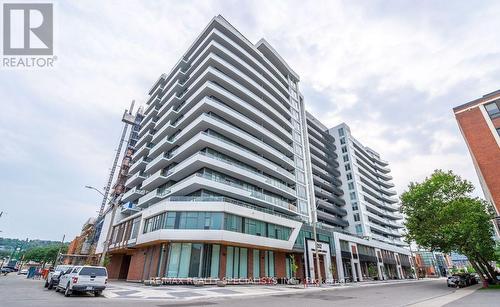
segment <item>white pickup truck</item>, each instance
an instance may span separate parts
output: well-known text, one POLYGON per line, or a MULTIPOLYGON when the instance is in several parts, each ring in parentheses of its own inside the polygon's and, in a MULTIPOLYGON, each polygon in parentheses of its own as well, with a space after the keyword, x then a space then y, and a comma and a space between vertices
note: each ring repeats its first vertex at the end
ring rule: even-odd
POLYGON ((45 287, 49 289, 49 290, 58 285, 59 281, 59 277, 65 272, 73 268, 73 265, 59 265, 52 271, 50 271, 48 275, 45 283, 45 287))
POLYGON ((95 296, 100 296, 105 288, 106 288, 108 275, 105 267, 89 266, 75 266, 69 273, 68 271, 59 278, 59 283, 55 291, 64 291, 64 296, 69 296, 73 293, 82 292, 93 292, 95 296))

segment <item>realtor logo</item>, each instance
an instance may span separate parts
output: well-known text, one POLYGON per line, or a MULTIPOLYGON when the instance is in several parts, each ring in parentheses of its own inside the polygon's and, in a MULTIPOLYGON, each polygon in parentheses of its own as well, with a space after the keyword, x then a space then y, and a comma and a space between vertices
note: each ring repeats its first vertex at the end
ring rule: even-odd
POLYGON ((53 55, 53 3, 4 3, 3 8, 3 55, 53 55))

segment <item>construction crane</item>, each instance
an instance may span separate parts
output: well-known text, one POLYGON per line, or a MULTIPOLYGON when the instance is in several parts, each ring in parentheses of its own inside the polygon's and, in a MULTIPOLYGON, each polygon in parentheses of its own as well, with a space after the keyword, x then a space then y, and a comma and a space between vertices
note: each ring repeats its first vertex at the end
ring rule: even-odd
POLYGON ((103 198, 99 212, 99 218, 103 215, 104 211, 112 184, 116 168, 121 152, 123 143, 124 143, 128 128, 128 126, 135 123, 135 116, 132 114, 135 102, 135 100, 132 100, 131 105, 129 111, 125 110, 122 118, 122 122, 124 123, 121 136, 116 152, 112 167, 111 168, 107 184, 104 190, 103 198))

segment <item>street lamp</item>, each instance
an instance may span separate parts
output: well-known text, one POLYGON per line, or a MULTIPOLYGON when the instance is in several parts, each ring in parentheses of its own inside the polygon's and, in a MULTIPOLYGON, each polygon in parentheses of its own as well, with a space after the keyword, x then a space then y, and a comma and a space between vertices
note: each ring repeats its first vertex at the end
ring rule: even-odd
POLYGON ((319 256, 318 246, 317 235, 317 209, 319 205, 319 201, 317 199, 314 207, 313 228, 313 233, 315 245, 316 267, 317 274, 319 282, 319 286, 321 287, 322 283, 322 279, 320 267, 319 256))
POLYGON ((98 189, 92 186, 87 185, 83 187, 85 187, 85 188, 93 190, 97 192, 103 196, 104 198, 104 193, 98 189))

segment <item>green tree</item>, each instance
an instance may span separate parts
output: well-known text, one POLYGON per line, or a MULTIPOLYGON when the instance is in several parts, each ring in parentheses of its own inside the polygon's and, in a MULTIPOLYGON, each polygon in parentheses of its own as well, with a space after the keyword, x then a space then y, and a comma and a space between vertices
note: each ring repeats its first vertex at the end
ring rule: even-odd
MULTIPOLYGON (((35 247, 30 249, 25 252, 24 257, 24 261, 33 261, 41 263, 53 262, 57 256, 59 251, 60 245, 53 245, 41 247, 35 247)), ((61 250, 62 253, 65 253, 67 250, 67 245, 64 245, 61 250)))
POLYGON ((457 252, 466 255, 474 268, 483 279, 483 274, 495 281, 495 273, 489 261, 495 260, 492 219, 491 206, 483 200, 470 196, 474 189, 472 183, 454 174, 450 171, 446 172, 437 169, 432 175, 421 183, 410 183, 408 190, 401 195, 402 211, 407 217, 405 224, 408 231, 408 239, 414 241, 420 246, 427 249, 446 253, 457 252))

